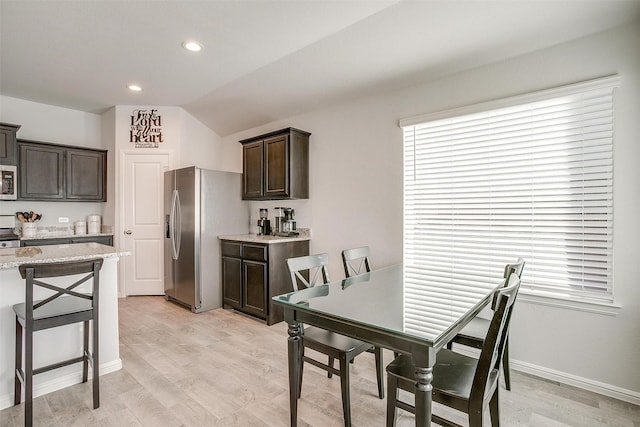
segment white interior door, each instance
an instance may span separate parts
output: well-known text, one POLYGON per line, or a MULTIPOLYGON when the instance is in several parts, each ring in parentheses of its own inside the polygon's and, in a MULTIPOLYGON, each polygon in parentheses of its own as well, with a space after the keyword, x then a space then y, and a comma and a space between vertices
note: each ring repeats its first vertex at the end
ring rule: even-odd
POLYGON ((164 172, 169 169, 169 153, 142 154, 126 153, 124 157, 122 172, 122 203, 123 221, 122 226, 125 250, 131 252, 132 256, 123 258, 124 274, 124 295, 164 295, 164 200, 164 172))

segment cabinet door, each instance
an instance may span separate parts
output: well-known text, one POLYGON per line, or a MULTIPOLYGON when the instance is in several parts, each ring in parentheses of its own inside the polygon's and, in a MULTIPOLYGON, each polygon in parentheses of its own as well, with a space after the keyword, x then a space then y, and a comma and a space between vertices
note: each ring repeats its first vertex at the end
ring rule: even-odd
POLYGON ((244 259, 243 264, 244 296, 244 310, 248 312, 264 318, 267 316, 267 291, 268 271, 266 262, 248 261, 244 259))
POLYGON ((85 150, 79 149, 67 149, 66 188, 66 199, 79 200, 106 201, 105 181, 106 161, 106 153, 98 151, 85 150))
POLYGON ((263 144, 261 140, 243 145, 243 199, 259 199, 263 197, 263 144))
POLYGON ((13 165, 17 165, 17 148, 16 133, 19 126, 15 126, 0 124, 0 164, 13 165))
POLYGON ((289 196, 289 137, 286 135, 264 139, 265 165, 265 197, 270 198, 278 196, 289 196))
POLYGON ((228 305, 235 308, 242 308, 242 260, 238 258, 224 257, 223 255, 222 260, 222 271, 223 293, 224 304, 228 305))
POLYGON ((52 238, 50 239, 33 239, 21 240, 21 246, 26 247, 34 246, 57 245, 63 245, 71 243, 71 240, 68 238, 52 238))
POLYGON ((93 242, 103 244, 109 246, 113 246, 112 240, 112 236, 86 236, 84 237, 77 237, 71 238, 71 243, 84 243, 93 242))
POLYGON ((64 199, 65 195, 64 178, 64 159, 65 149, 56 147, 36 144, 24 143, 19 144, 20 155, 19 174, 19 191, 18 198, 22 200, 47 200, 64 199))

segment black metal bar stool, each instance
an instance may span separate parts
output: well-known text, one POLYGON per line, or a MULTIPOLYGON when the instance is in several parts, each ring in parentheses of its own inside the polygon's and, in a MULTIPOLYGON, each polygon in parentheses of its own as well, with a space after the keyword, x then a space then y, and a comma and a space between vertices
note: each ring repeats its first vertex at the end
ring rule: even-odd
POLYGON ((98 332, 99 280, 99 272, 103 262, 102 258, 60 263, 34 264, 23 264, 18 268, 22 278, 26 280, 25 302, 12 306, 16 316, 15 373, 14 405, 21 404, 21 388, 23 383, 25 390, 25 426, 31 426, 33 419, 33 376, 48 371, 83 361, 83 382, 88 381, 88 363, 92 365, 93 385, 93 409, 99 408, 99 336, 98 332), (35 369, 33 367, 33 332, 79 322, 83 322, 83 355, 35 369), (65 288, 37 279, 76 275, 87 274, 65 288), (52 295, 40 301, 34 301, 34 288, 37 286, 54 291, 52 295), (77 292, 73 290, 90 279, 93 279, 90 293, 77 292), (89 352, 89 321, 92 321, 92 346, 89 352), (23 329, 25 354, 24 367, 22 363, 23 329))

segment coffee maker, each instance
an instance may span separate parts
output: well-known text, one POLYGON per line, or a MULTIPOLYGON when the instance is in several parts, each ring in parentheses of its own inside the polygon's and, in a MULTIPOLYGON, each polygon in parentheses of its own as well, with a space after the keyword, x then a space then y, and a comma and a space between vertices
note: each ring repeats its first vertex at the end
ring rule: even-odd
POLYGON ((271 228, 270 221, 268 218, 268 209, 262 207, 259 211, 260 218, 258 220, 257 225, 259 229, 258 235, 271 235, 271 228))
POLYGON ((293 208, 288 208, 284 207, 280 209, 282 210, 283 216, 280 220, 280 225, 279 234, 286 236, 294 236, 299 234, 296 231, 296 221, 294 217, 295 212, 293 208))

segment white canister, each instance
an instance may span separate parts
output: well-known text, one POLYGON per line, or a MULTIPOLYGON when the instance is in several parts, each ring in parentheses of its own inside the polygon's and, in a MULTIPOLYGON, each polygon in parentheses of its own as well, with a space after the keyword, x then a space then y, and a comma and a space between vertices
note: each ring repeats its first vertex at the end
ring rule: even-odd
POLYGON ((101 216, 99 215, 91 215, 87 216, 87 228, 88 234, 100 234, 101 230, 101 216))
POLYGON ((26 223, 22 223, 22 237, 35 237, 37 232, 37 227, 36 223, 32 222, 24 222, 26 223))
POLYGON ((76 221, 74 224, 75 230, 75 234, 78 235, 83 235, 87 234, 86 222, 84 221, 76 221))

